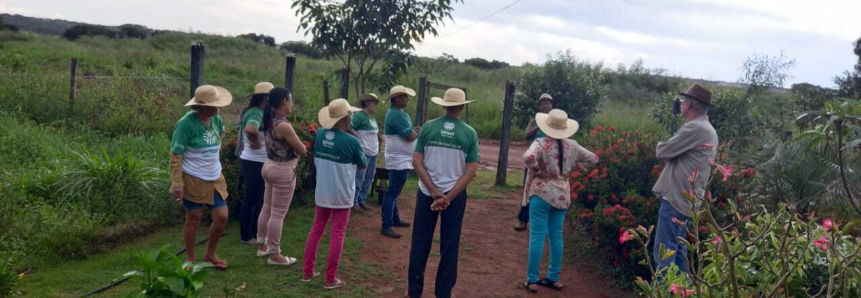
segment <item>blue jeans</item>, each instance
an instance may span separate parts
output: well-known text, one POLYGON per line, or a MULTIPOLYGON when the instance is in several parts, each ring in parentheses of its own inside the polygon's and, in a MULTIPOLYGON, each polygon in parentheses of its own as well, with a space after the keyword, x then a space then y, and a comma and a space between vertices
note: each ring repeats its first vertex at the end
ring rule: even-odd
POLYGON ((367 166, 365 169, 361 169, 357 170, 355 183, 356 187, 355 195, 354 206, 364 205, 366 201, 367 195, 374 180, 376 170, 376 166, 377 156, 370 156, 366 155, 367 162, 367 166))
POLYGON ((388 176, 389 186, 385 193, 383 201, 381 214, 382 220, 382 229, 384 230, 393 228, 394 224, 401 221, 398 210, 397 201, 398 196, 400 195, 407 179, 410 170, 388 170, 389 178, 388 176))
POLYGON ((537 282, 539 279, 539 274, 540 266, 544 251, 545 239, 549 238, 550 248, 550 254, 547 278, 554 282, 560 281, 560 276, 564 246, 562 236, 563 223, 568 209, 559 209, 555 208, 536 195, 530 196, 529 209, 529 214, 531 221, 528 265, 527 278, 528 282, 537 282))
POLYGON ((218 191, 214 191, 214 196, 213 205, 203 204, 192 202, 184 198, 183 197, 182 202, 183 206, 186 211, 191 211, 203 208, 207 208, 210 210, 215 210, 220 208, 227 207, 226 201, 223 199, 218 191))
POLYGON ((657 228, 653 250, 654 261, 656 264, 656 271, 662 268, 670 266, 670 264, 676 264, 680 271, 684 273, 688 273, 688 259, 687 261, 688 252, 687 247, 678 243, 677 238, 681 237, 685 238, 687 233, 687 227, 683 227, 672 222, 672 217, 675 217, 678 221, 688 222, 690 218, 680 213, 666 200, 663 198, 659 211, 657 228), (666 250, 673 250, 677 253, 673 256, 663 261, 660 260, 660 246, 662 243, 666 250))

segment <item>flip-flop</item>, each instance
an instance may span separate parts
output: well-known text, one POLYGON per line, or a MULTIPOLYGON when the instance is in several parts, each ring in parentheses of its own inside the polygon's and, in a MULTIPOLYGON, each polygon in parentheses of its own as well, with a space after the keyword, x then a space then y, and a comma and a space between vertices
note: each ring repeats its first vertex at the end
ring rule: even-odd
POLYGON ((537 285, 537 282, 533 283, 527 282, 529 281, 525 281, 519 284, 519 288, 525 289, 528 292, 526 293, 534 294, 538 292, 538 291, 539 290, 530 288, 530 286, 535 285, 537 285))
POLYGON ((539 280, 536 284, 540 286, 546 287, 552 289, 559 291, 563 289, 565 285, 557 286, 556 283, 558 283, 553 281, 546 278, 539 280))
POLYGON ((316 278, 320 276, 320 273, 318 272, 313 272, 313 273, 312 277, 308 278, 307 279, 303 277, 301 280, 303 282, 311 282, 313 278, 316 278))
POLYGON ((217 259, 213 260, 203 260, 204 262, 208 262, 213 264, 215 269, 220 270, 226 270, 228 267, 227 263, 223 260, 217 259))
POLYGON ((336 279, 336 283, 333 285, 326 285, 324 288, 328 290, 336 289, 342 287, 346 285, 346 283, 339 279, 336 279))

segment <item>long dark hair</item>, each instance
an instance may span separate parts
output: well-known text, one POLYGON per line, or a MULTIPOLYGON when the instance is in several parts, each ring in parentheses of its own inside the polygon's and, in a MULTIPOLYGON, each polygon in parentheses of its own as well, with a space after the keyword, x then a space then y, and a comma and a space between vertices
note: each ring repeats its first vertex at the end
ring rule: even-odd
POLYGON ((274 110, 280 107, 283 103, 283 99, 291 100, 290 92, 287 88, 275 88, 270 91, 266 107, 264 109, 263 117, 263 121, 261 131, 267 131, 271 128, 273 124, 274 110))
MULTIPOLYGON (((247 106, 242 110, 241 114, 245 114, 244 113, 251 108, 255 107, 259 107, 261 103, 265 100, 268 94, 253 94, 247 106)), ((265 106, 263 108, 265 111, 265 106)))

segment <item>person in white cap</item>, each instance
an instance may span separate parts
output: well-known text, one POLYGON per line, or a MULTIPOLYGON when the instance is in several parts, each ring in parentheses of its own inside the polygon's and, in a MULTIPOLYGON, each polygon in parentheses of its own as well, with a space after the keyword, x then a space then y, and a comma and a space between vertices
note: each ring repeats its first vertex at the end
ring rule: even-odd
POLYGON ((427 122, 421 131, 413 157, 413 164, 420 180, 415 212, 408 275, 408 296, 414 298, 421 297, 423 291, 425 270, 432 245, 438 218, 440 219, 440 262, 437 270, 434 293, 436 297, 449 298, 457 280, 457 269, 460 235, 467 202, 467 187, 476 175, 479 159, 478 136, 474 129, 459 119, 465 106, 470 103, 461 89, 453 88, 447 90, 443 98, 433 97, 432 102, 445 108, 445 116, 427 122))
POLYGON ((381 234, 396 239, 402 236, 394 230, 394 227, 410 227, 409 223, 401 220, 398 209, 397 200, 402 191, 404 185, 410 172, 413 168, 412 159, 417 137, 421 129, 413 126, 410 116, 402 110, 407 107, 410 97, 416 95, 415 90, 402 86, 394 86, 390 91, 387 101, 392 103, 386 115, 384 128, 385 150, 385 157, 389 186, 384 195, 381 209, 382 225, 381 234))
POLYGON ((569 181, 570 173, 598 162, 598 157, 569 138, 575 134, 579 128, 577 121, 569 119, 567 113, 557 108, 547 113, 538 113, 535 117, 535 121, 540 129, 547 136, 533 142, 523 157, 530 172, 523 198, 525 205, 528 200, 531 223, 528 259, 527 279, 522 285, 529 293, 535 293, 539 285, 560 291, 563 286, 560 281, 563 247, 562 231, 564 219, 571 202, 569 181), (547 277, 539 280, 540 263, 543 257, 545 240, 549 238, 550 256, 547 277))
MULTIPOLYGON (((531 144, 537 139, 545 138, 546 136, 539 128, 534 119, 532 119, 528 124, 526 130, 526 139, 531 144)), ((514 231, 525 231, 529 221, 529 207, 528 202, 525 202, 526 205, 522 205, 519 213, 518 214, 518 224, 514 226, 514 231)), ((549 113, 553 108, 553 100, 552 96, 544 92, 539 98, 537 108, 540 113, 549 113)), ((524 190, 525 188, 525 182, 528 178, 528 168, 524 168, 524 190)))
POLYGON ((379 149, 379 129, 376 120, 374 116, 380 101, 377 95, 373 93, 368 93, 359 97, 359 102, 362 110, 354 114, 349 131, 358 138, 360 142, 368 163, 368 168, 357 170, 356 177, 356 194, 353 211, 357 212, 366 211, 370 211, 373 209, 366 204, 367 195, 374 180, 379 149))
POLYGON ((257 246, 257 220, 261 211, 265 184, 261 172, 267 158, 266 153, 265 140, 261 136, 263 110, 266 105, 266 99, 269 93, 275 86, 268 82, 261 82, 256 85, 247 106, 241 111, 237 126, 238 136, 236 155, 240 160, 240 166, 244 183, 244 197, 242 201, 240 213, 240 243, 257 246))
POLYGON ((232 96, 228 90, 222 87, 203 85, 196 89, 194 97, 185 105, 192 109, 176 123, 171 141, 169 170, 171 181, 171 192, 176 200, 182 202, 186 215, 183 233, 188 262, 196 262, 195 248, 197 231, 204 213, 203 207, 210 208, 212 223, 210 227, 208 246, 202 261, 213 263, 217 269, 227 269, 227 263, 216 256, 216 249, 228 219, 228 209, 225 201, 228 197, 227 186, 220 161, 220 150, 224 131, 223 120, 218 114, 220 108, 227 106, 232 102, 232 96))
POLYGON ((346 284, 338 278, 337 273, 351 209, 354 203, 356 173, 358 169, 367 167, 367 160, 358 139, 346 131, 352 122, 351 113, 362 110, 351 106, 345 99, 336 99, 318 113, 318 118, 322 128, 317 131, 315 141, 315 163, 317 170, 317 183, 315 191, 316 210, 313 223, 307 239, 303 261, 303 281, 307 282, 317 275, 314 270, 317 252, 320 242, 330 218, 332 219, 327 266, 325 273, 326 290, 342 287, 346 284))

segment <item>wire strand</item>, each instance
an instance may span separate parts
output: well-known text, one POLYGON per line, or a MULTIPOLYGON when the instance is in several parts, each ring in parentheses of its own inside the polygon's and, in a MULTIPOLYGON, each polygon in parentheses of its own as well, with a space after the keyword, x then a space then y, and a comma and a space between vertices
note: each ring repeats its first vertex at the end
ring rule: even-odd
POLYGON ((440 37, 440 39, 443 39, 454 35, 458 33, 475 25, 493 17, 494 16, 510 8, 523 0, 517 0, 507 5, 501 9, 481 19, 466 26, 460 28, 452 32, 447 34, 440 37))

